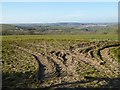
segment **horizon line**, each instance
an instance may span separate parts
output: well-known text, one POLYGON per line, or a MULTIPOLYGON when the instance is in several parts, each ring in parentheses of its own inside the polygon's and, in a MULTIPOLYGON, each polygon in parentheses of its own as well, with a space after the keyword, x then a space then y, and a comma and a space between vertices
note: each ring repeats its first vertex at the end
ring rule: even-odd
POLYGON ((46 24, 59 23, 119 23, 117 22, 44 22, 46 23, 42 22, 32 22, 28 23, 30 22, 27 22, 23 23, 25 22, 21 23, 1 23, 0 21, 0 24, 46 24))

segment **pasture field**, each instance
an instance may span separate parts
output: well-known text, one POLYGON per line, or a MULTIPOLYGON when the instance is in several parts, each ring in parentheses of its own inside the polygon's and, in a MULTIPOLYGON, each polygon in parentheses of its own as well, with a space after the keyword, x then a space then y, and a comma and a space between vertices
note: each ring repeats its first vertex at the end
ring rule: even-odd
POLYGON ((48 39, 51 40, 49 39, 57 40, 55 39, 62 40, 92 40, 97 39, 101 40, 106 39, 114 40, 118 40, 118 34, 82 34, 78 35, 12 35, 2 36, 2 37, 4 41, 7 40, 30 40, 28 39, 33 40, 39 39, 39 40, 43 39, 44 40, 48 39))
POLYGON ((120 63, 120 42, 118 39, 118 35, 116 34, 82 34, 80 35, 20 35, 2 36, 2 86, 8 88, 45 88, 49 89, 54 88, 94 88, 94 87, 101 88, 120 88, 119 84, 120 82, 120 73, 119 69, 120 63))

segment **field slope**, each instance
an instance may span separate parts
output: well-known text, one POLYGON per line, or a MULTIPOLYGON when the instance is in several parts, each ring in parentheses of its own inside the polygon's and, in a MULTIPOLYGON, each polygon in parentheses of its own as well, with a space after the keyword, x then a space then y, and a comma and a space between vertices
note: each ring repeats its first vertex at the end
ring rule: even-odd
POLYGON ((104 88, 102 87, 113 88, 120 88, 119 84, 120 82, 119 60, 120 52, 119 54, 120 48, 120 42, 117 40, 118 38, 116 34, 86 34, 82 35, 36 35, 4 36, 2 38, 2 64, 3 82, 3 87, 14 88, 18 87, 21 88, 80 88, 97 87, 104 88))

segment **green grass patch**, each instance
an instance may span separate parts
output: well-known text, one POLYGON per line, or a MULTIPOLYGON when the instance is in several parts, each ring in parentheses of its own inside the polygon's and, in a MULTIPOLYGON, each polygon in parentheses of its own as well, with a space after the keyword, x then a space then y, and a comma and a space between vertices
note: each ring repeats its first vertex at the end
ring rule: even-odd
POLYGON ((118 58, 118 62, 120 63, 120 47, 116 48, 111 49, 111 51, 116 58, 118 58))
POLYGON ((49 39, 56 40, 97 40, 95 39, 100 40, 108 39, 113 40, 118 40, 118 35, 116 34, 82 34, 78 35, 12 35, 2 36, 2 40, 4 41, 9 40, 36 40, 34 39, 43 40, 51 40, 49 39))

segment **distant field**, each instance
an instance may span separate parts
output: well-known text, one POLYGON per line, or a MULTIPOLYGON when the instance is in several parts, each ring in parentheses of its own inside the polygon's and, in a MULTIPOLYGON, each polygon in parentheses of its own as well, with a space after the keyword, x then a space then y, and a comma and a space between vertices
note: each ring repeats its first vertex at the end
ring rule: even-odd
POLYGON ((93 40, 97 39, 102 40, 107 39, 114 40, 118 40, 118 34, 82 34, 78 35, 12 35, 2 36, 2 39, 5 40, 30 40, 41 39, 39 40, 44 39, 42 40, 49 39, 57 40, 55 39, 60 40, 93 40))
POLYGON ((1 33, 3 34, 1 35, 46 35, 44 34, 49 35, 64 34, 64 35, 67 34, 73 35, 74 33, 74 35, 78 34, 76 35, 83 34, 117 34, 118 32, 118 27, 116 23, 106 23, 102 24, 98 23, 94 24, 96 23, 53 23, 51 24, 21 24, 23 25, 19 24, 4 24, 0 25, 2 28, 2 32, 0 32, 1 33))

